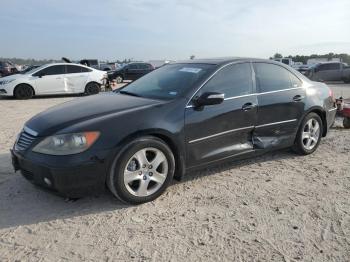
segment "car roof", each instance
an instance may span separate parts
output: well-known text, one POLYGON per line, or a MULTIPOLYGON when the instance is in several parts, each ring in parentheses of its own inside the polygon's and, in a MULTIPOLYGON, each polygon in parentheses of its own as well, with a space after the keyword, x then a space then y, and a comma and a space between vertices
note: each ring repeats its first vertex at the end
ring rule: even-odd
POLYGON ((224 58, 218 58, 198 59, 189 60, 177 61, 172 64, 184 63, 187 64, 209 64, 221 66, 229 63, 238 62, 266 62, 278 64, 280 65, 282 63, 272 60, 268 59, 252 58, 232 57, 226 57, 224 58))
POLYGON ((94 68, 92 68, 82 64, 76 63, 70 63, 60 62, 58 63, 52 63, 44 64, 41 66, 46 66, 61 65, 73 65, 80 66, 92 69, 94 68))

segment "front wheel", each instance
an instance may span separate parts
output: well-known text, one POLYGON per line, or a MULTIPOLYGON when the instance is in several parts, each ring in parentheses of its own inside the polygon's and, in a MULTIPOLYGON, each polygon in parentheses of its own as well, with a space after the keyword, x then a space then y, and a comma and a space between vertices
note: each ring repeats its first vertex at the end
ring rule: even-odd
POLYGON ((153 137, 144 137, 135 140, 127 145, 115 159, 110 170, 107 180, 107 185, 110 190, 116 197, 124 202, 132 204, 139 204, 151 201, 160 196, 165 190, 173 178, 175 167, 175 162, 173 154, 170 148, 160 139, 153 137))
POLYGON ((14 97, 21 100, 28 99, 32 98, 34 94, 32 87, 26 84, 19 84, 19 85, 15 87, 14 93, 14 97))
POLYGON ((311 113, 306 116, 302 122, 297 135, 293 148, 295 152, 299 154, 306 155, 313 153, 318 147, 321 140, 323 127, 322 121, 319 115, 315 113, 311 113))

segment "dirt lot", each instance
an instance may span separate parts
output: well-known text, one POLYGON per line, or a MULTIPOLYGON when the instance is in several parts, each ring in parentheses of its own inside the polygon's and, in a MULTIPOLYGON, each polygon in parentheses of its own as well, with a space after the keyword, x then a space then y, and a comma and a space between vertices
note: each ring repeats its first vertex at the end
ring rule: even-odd
MULTIPOLYGON (((107 192, 101 195, 70 202, 33 186, 12 170, 10 161, 9 150, 25 121, 35 114, 53 105, 80 98, 66 97, 62 98, 44 98, 20 101, 10 99, 0 100, 0 261, 123 261, 127 260, 142 261, 215 261, 229 260, 235 261, 350 261, 350 131, 335 127, 314 155, 300 157, 288 151, 271 153, 255 159, 221 165, 187 175, 186 180, 180 183, 174 182, 164 195, 153 202, 138 206, 127 206, 120 203, 107 192)), ((343 93, 350 97, 350 86, 336 85, 334 91, 343 93)))

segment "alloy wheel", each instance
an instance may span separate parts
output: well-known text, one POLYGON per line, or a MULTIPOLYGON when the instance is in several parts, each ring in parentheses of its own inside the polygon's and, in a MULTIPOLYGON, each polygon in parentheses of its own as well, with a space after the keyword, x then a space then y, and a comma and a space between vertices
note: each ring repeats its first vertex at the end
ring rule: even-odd
POLYGON ((320 138, 320 125, 316 119, 312 118, 308 120, 305 125, 302 134, 302 141, 304 148, 308 150, 312 150, 317 144, 320 138))
POLYGON ((124 184, 129 193, 135 196, 139 197, 143 197, 151 195, 158 191, 164 183, 166 179, 168 174, 169 166, 168 161, 164 153, 160 150, 156 148, 148 147, 140 150, 133 155, 128 161, 124 171, 124 184))

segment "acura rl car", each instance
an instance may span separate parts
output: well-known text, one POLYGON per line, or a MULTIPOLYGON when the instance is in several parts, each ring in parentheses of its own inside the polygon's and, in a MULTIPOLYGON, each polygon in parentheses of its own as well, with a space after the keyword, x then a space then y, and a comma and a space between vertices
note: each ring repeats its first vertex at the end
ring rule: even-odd
POLYGON ((13 96, 18 99, 28 99, 34 96, 39 95, 77 94, 81 94, 84 93, 88 95, 99 93, 100 87, 107 76, 105 72, 82 65, 67 63, 56 63, 52 64, 47 64, 40 67, 36 67, 31 70, 22 73, 0 78, 0 96, 13 96))
POLYGON ((52 189, 67 197, 75 198, 104 189, 106 185, 115 196, 125 202, 138 204, 153 200, 162 194, 173 178, 181 179, 189 171, 223 160, 247 158, 272 150, 291 147, 297 153, 306 155, 314 152, 334 121, 336 110, 332 92, 324 83, 312 82, 298 72, 283 64, 269 60, 247 59, 193 60, 169 64, 152 72, 117 91, 95 96, 80 98, 49 109, 35 116, 26 123, 12 150, 12 157, 15 170, 20 170, 24 177, 36 184, 52 189))

